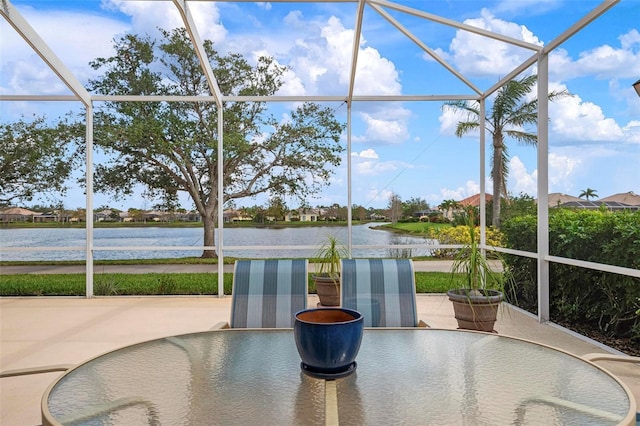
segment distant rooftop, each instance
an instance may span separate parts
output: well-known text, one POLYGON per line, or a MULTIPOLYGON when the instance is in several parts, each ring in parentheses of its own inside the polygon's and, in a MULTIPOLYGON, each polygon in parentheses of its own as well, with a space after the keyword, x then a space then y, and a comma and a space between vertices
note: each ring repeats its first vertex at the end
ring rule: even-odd
POLYGON ((615 194, 604 198, 599 199, 598 201, 603 202, 617 202, 633 206, 640 206, 640 195, 636 194, 632 191, 627 192, 615 194))
POLYGON ((640 205, 636 205, 634 206, 614 201, 604 201, 600 200, 594 201, 578 200, 580 201, 570 201, 559 205, 558 207, 571 208, 578 208, 594 210, 600 209, 603 205, 609 210, 628 210, 635 211, 640 210, 640 205))

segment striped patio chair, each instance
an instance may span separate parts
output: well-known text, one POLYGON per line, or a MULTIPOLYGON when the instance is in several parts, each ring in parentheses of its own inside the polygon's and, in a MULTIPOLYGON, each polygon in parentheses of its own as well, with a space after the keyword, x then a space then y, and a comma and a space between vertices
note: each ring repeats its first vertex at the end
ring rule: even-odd
POLYGON ((232 299, 230 328, 293 328, 293 315, 299 311, 307 308, 308 278, 308 259, 275 259, 273 260, 240 260, 235 263, 233 279, 232 299))
POLYGON ((355 309, 363 314, 365 327, 427 327, 426 323, 418 319, 417 312, 415 277, 412 259, 343 259, 341 273, 341 307, 355 309))

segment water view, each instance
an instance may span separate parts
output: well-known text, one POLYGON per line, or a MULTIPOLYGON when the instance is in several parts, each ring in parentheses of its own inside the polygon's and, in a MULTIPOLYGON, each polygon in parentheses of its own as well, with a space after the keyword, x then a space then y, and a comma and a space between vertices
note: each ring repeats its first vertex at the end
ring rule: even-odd
MULTIPOLYGON (((202 254, 201 249, 187 250, 169 248, 176 247, 203 246, 203 230, 199 228, 177 228, 141 227, 139 228, 102 228, 94 229, 94 256, 96 260, 196 257, 202 254), (129 249, 117 250, 116 247, 167 247, 162 250, 133 250, 129 249)), ((85 260, 84 250, 86 234, 86 229, 38 228, 0 229, 0 260, 8 261, 61 260, 85 260), (19 251, 28 247, 60 247, 60 250, 19 251), (64 250, 64 247, 79 247, 83 250, 64 250)), ((331 234, 346 243, 348 236, 347 227, 320 227, 264 228, 224 228, 224 246, 318 246, 331 234)), ((386 231, 370 228, 381 223, 352 226, 354 246, 419 245, 428 244, 432 241, 420 237, 402 236, 386 231)), ((247 258, 298 257, 312 257, 315 251, 297 248, 270 250, 248 248, 239 250, 224 250, 224 256, 247 258)), ((353 257, 394 257, 400 254, 411 256, 427 256, 431 251, 427 248, 395 249, 383 248, 377 249, 354 249, 353 257)))

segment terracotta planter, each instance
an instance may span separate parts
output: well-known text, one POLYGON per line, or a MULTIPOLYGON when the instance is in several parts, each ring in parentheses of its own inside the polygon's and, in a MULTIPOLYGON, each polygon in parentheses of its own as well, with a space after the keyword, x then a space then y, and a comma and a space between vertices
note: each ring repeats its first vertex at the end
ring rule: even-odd
POLYGON ((503 298, 503 294, 495 290, 484 290, 484 295, 472 296, 468 295, 468 290, 464 289, 457 289, 446 292, 453 305, 456 320, 460 329, 465 329, 481 331, 492 332, 496 321, 498 308, 503 298))
POLYGON ((339 278, 334 279, 326 276, 317 275, 313 275, 312 278, 314 281, 319 299, 322 306, 340 306, 340 283, 339 278))
POLYGON ((342 308, 315 308, 301 311, 295 314, 294 325, 294 336, 297 349, 302 361, 301 368, 305 374, 318 378, 330 379, 344 377, 354 372, 356 368, 355 359, 360 347, 363 333, 363 317, 361 313, 354 310, 342 308))

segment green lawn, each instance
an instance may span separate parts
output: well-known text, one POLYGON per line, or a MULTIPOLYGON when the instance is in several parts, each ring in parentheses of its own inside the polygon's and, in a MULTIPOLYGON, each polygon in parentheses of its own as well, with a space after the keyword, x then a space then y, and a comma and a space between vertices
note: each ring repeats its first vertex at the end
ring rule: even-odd
MULTIPOLYGON (((94 295, 218 295, 217 283, 218 273, 180 273, 162 274, 151 273, 147 274, 94 274, 94 295)), ((17 274, 15 275, 0 275, 0 296, 85 296, 85 274, 17 274)), ((453 287, 450 274, 442 272, 416 272, 416 289, 418 293, 442 293, 453 287)), ((231 294, 232 280, 232 273, 224 273, 224 294, 231 294)), ((309 293, 315 293, 315 288, 313 280, 309 279, 309 293)))
POLYGON ((422 222, 397 222, 399 223, 385 225, 381 225, 380 228, 394 232, 415 235, 428 235, 430 229, 436 230, 445 227, 450 227, 450 224, 422 222))

